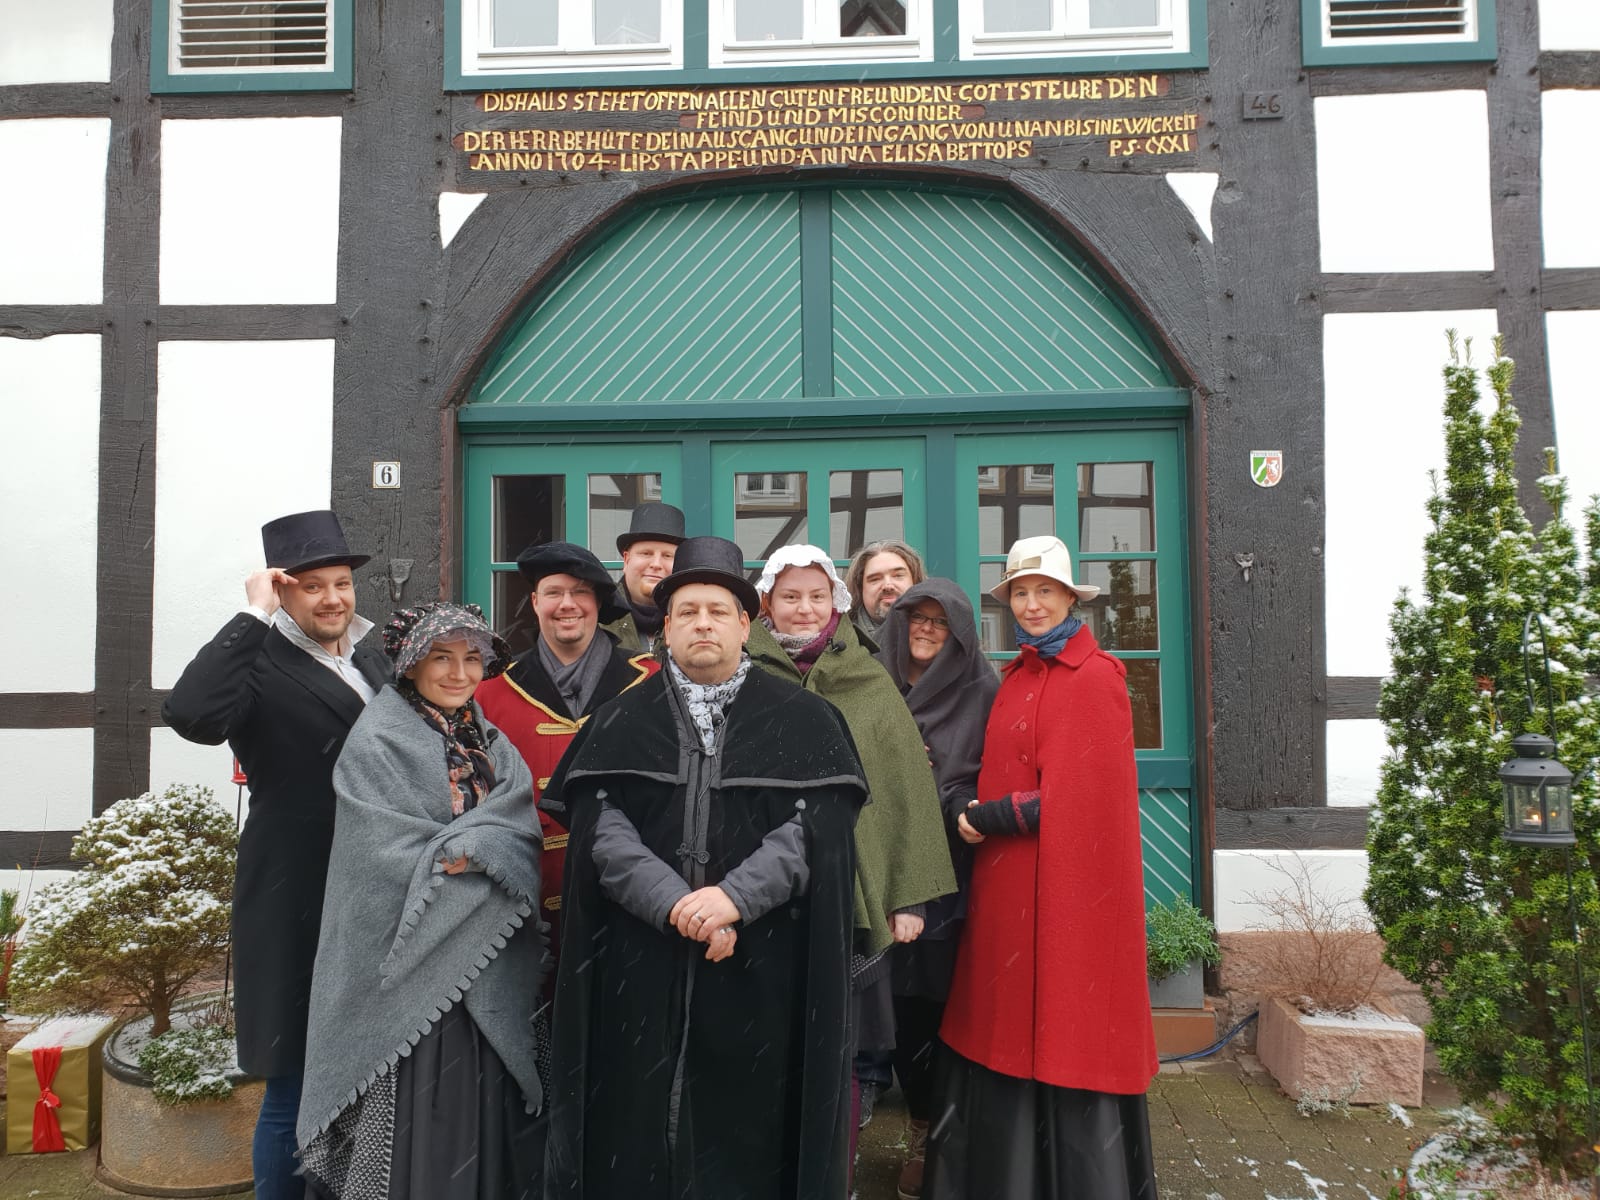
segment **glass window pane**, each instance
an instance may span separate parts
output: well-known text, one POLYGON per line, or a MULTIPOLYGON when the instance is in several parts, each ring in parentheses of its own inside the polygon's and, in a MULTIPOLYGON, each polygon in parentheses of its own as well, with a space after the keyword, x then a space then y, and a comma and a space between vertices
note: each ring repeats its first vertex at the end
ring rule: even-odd
POLYGON ((1153 27, 1158 23, 1159 7, 1158 0, 1089 0, 1089 23, 1091 28, 1153 27))
POLYGON ((491 625, 507 639, 513 654, 519 654, 533 647, 537 638, 538 624, 531 603, 531 589, 518 571, 496 571, 493 578, 492 610, 489 614, 491 625))
POLYGON ((493 486, 493 561, 512 562, 528 546, 565 537, 564 477, 560 475, 521 475, 517 476, 495 476, 493 486))
POLYGON ((617 557, 616 539, 630 527, 632 509, 642 503, 661 500, 660 474, 623 474, 607 473, 588 475, 588 546, 602 561, 617 557))
POLYGON ((1162 745, 1160 680, 1160 660, 1147 660, 1124 661, 1127 671, 1126 682, 1130 692, 1136 749, 1160 749, 1162 745))
POLYGON ((804 472, 781 473, 736 473, 734 479, 735 494, 734 539, 741 548, 747 560, 764 560, 779 548, 789 544, 809 541, 807 525, 807 478, 804 472))
POLYGON ((804 34, 802 0, 735 0, 735 37, 738 42, 752 42, 801 39, 804 34))
POLYGON ((981 650, 988 652, 1014 652, 1017 648, 1015 637, 1015 623, 1008 605, 996 600, 989 594, 991 589, 998 585, 1004 573, 1004 563, 985 563, 980 565, 981 604, 978 618, 981 650))
POLYGON ((1159 650, 1155 588, 1156 574, 1154 561, 1118 561, 1077 563, 1077 576, 1082 582, 1100 586, 1101 594, 1091 601, 1079 604, 1075 611, 1090 627, 1100 645, 1107 650, 1159 650))
POLYGON ((1051 0, 983 0, 983 28, 985 33, 1048 32, 1052 28, 1051 0))
POLYGON ((1148 462, 1122 463, 1087 463, 1079 465, 1077 485, 1080 532, 1080 553, 1113 553, 1121 551, 1155 552, 1152 464, 1148 462))
POLYGON ((558 0, 494 0, 494 43, 496 47, 513 46, 555 46, 559 44, 558 17, 558 0))
POLYGON ((879 37, 903 35, 907 33, 906 5, 896 0, 840 0, 838 35, 847 38, 879 37))
POLYGON ((902 470, 871 470, 834 471, 830 473, 830 503, 829 554, 836 559, 847 559, 859 548, 869 542, 885 539, 904 539, 904 507, 902 470))
POLYGON ((979 518, 979 538, 978 553, 985 556, 1006 554, 1013 543, 1020 538, 1048 534, 1055 532, 1053 470, 1051 465, 987 466, 978 468, 979 518))
POLYGON ((658 44, 661 40, 661 0, 595 0, 594 15, 594 40, 597 45, 658 44))

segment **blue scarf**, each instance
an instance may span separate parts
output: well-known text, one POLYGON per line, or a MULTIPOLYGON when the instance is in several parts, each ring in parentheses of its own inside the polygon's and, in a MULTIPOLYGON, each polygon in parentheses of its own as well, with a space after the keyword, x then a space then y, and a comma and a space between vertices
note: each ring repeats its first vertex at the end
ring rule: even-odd
POLYGON ((1041 658, 1046 659, 1055 657, 1064 647, 1069 639, 1081 629, 1083 624, 1081 620, 1069 615, 1062 623, 1039 635, 1031 635, 1024 632, 1020 625, 1016 625, 1016 640, 1019 646, 1034 646, 1041 658))

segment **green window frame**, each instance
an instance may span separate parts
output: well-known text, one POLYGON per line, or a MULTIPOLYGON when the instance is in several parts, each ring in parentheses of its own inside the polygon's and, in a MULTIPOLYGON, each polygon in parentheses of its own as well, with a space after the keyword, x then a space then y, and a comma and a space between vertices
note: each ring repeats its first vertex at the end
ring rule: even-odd
POLYGON ((156 93, 297 92, 346 91, 354 86, 353 55, 353 24, 354 0, 328 0, 328 59, 326 67, 295 69, 234 69, 219 71, 173 69, 171 62, 174 6, 181 0, 153 0, 151 23, 151 92, 156 93))
POLYGON ((1304 65, 1310 67, 1352 65, 1379 65, 1496 60, 1498 51, 1496 32, 1496 0, 1467 0, 1474 10, 1475 38, 1444 40, 1426 38, 1398 39, 1375 44, 1358 39, 1335 42, 1323 37, 1324 22, 1331 0, 1302 0, 1302 56, 1304 65))
POLYGON ((779 65, 734 64, 711 67, 709 5, 719 0, 682 0, 682 68, 655 65, 629 69, 510 71, 492 74, 465 71, 462 6, 478 0, 446 0, 444 7, 444 91, 473 92, 587 86, 729 85, 841 80, 864 81, 887 79, 994 77, 1190 70, 1209 66, 1207 0, 1187 0, 1188 51, 1135 50, 1010 58, 964 58, 961 53, 960 18, 961 0, 930 0, 933 57, 927 61, 874 61, 869 58, 848 62, 810 63, 800 60, 779 65))

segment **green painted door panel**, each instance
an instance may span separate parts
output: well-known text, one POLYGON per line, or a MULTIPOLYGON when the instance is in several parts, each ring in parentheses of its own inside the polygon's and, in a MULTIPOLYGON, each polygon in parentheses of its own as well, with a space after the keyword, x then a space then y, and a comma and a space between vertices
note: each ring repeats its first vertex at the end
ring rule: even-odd
POLYGON ((472 403, 489 405, 595 403, 659 403, 729 399, 783 399, 801 395, 800 205, 796 193, 758 191, 651 208, 611 234, 554 287, 497 350, 475 389, 472 403))
POLYGON ((964 196, 877 188, 836 190, 833 194, 832 292, 835 389, 838 395, 854 396, 1066 392, 1170 386, 1173 381, 1135 322, 1125 314, 1097 272, 1082 257, 1053 241, 1005 202, 964 196))

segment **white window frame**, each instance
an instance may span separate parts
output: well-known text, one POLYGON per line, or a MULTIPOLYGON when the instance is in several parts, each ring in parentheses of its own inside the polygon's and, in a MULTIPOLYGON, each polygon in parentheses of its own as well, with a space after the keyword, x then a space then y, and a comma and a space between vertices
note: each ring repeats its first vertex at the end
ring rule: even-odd
POLYGON ((1098 54, 1151 52, 1185 54, 1190 50, 1190 0, 1158 0, 1157 22, 1154 26, 1117 29, 1093 29, 1088 25, 1088 0, 1051 0, 1052 25, 1050 30, 992 34, 983 32, 983 0, 960 0, 961 56, 964 60, 985 60, 1098 54))
MULTIPOLYGON (((325 35, 324 62, 316 64, 283 64, 267 63, 240 65, 186 65, 182 63, 182 22, 184 8, 182 0, 169 0, 166 12, 168 34, 167 73, 172 77, 244 77, 267 74, 282 75, 327 76, 337 71, 339 40, 344 34, 338 27, 334 0, 326 0, 323 7, 325 35)), ((257 19, 267 14, 248 14, 257 19)))
POLYGON ((803 17, 803 37, 792 40, 739 43, 734 40, 737 28, 735 0, 709 0, 709 65, 714 68, 744 65, 797 64, 850 64, 868 62, 931 62, 933 57, 932 15, 933 0, 905 0, 908 33, 900 36, 846 38, 822 32, 836 25, 839 0, 800 0, 803 17))
POLYGON ((461 16, 461 69, 463 76, 480 78, 500 75, 598 70, 682 68, 683 62, 683 0, 661 0, 661 42, 653 44, 597 46, 593 40, 593 0, 558 0, 558 27, 563 43, 552 47, 500 47, 493 44, 493 0, 459 0, 461 16))
POLYGON ((1467 0, 1463 3, 1464 31, 1460 34, 1449 35, 1429 34, 1397 35, 1385 37, 1334 38, 1332 30, 1332 0, 1320 0, 1321 30, 1321 43, 1324 49, 1335 50, 1364 47, 1389 47, 1443 45, 1477 43, 1480 37, 1478 0, 1467 0))

